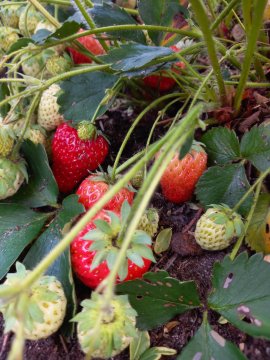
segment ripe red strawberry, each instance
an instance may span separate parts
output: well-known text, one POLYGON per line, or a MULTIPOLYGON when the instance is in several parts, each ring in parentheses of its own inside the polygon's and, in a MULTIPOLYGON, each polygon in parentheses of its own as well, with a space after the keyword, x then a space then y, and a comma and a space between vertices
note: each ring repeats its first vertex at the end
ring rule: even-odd
MULTIPOLYGON (((83 181, 76 192, 79 197, 79 202, 83 204, 86 210, 87 210, 95 204, 108 190, 110 186, 106 181, 105 177, 100 174, 95 175, 91 175, 85 179, 83 181), (101 180, 103 176, 104 180, 101 180)), ((125 200, 131 205, 135 193, 126 187, 120 190, 103 208, 105 210, 120 211, 122 205, 125 200)))
MULTIPOLYGON (((89 222, 86 226, 75 238, 71 244, 71 256, 72 266, 74 271, 78 277, 83 283, 91 288, 96 288, 108 275, 114 263, 117 253, 121 246, 121 239, 117 237, 121 229, 121 216, 119 212, 110 212, 101 210, 93 220, 89 222), (108 231, 104 232, 104 222, 110 225, 111 235, 108 235, 108 231)), ((151 237, 141 230, 137 230, 134 234, 131 245, 126 254, 126 262, 121 272, 118 276, 117 283, 130 280, 141 277, 149 268, 152 261, 155 261, 151 249, 151 237)))
POLYGON ((192 197, 196 184, 201 176, 205 170, 207 165, 207 155, 201 147, 196 144, 189 153, 185 155, 183 159, 179 160, 179 153, 176 153, 166 169, 162 177, 160 182, 163 194, 165 198, 169 201, 176 203, 180 203, 184 202, 188 200, 192 197))
MULTIPOLYGON (((101 55, 105 54, 105 52, 99 41, 93 36, 95 35, 88 35, 77 39, 77 41, 81 43, 85 48, 95 55, 101 55)), ((89 57, 81 53, 73 48, 69 47, 68 50, 75 64, 92 63, 92 59, 89 57)), ((84 30, 80 28, 79 33, 84 32, 84 30)))
POLYGON ((56 130, 52 143, 52 156, 53 166, 52 166, 54 175, 59 187, 60 192, 66 193, 72 191, 75 186, 85 177, 88 175, 89 171, 95 170, 105 159, 108 153, 108 143, 102 135, 95 136, 91 130, 87 139, 84 135, 83 140, 78 136, 78 131, 66 123, 62 123, 56 130))
MULTIPOLYGON (((159 75, 154 75, 146 76, 143 80, 145 84, 146 85, 154 89, 161 91, 167 91, 171 89, 175 86, 176 82, 173 78, 168 76, 167 72, 163 70, 162 72, 161 70, 159 75)), ((177 62, 172 69, 172 71, 178 74, 180 72, 179 69, 183 69, 186 65, 182 62, 177 62)), ((172 46, 170 47, 174 52, 178 52, 180 49, 176 46, 172 46)))

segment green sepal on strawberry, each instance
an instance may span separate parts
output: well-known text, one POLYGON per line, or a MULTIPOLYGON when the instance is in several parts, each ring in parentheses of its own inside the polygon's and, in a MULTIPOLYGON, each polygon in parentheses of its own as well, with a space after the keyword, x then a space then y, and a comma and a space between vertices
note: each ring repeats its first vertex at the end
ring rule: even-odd
POLYGON ((12 196, 17 192, 25 180, 27 181, 28 179, 25 163, 23 159, 19 158, 15 160, 11 160, 6 158, 0 157, 0 200, 2 200, 12 196))
POLYGON ((181 203, 190 200, 194 192, 197 183, 200 177, 206 169, 207 165, 207 155, 204 149, 197 143, 195 141, 189 153, 185 155, 182 159, 179 159, 179 153, 176 153, 170 162, 163 174, 160 183, 163 195, 165 199, 174 203, 181 203))
MULTIPOLYGON (((127 202, 122 205, 121 213, 101 210, 93 220, 89 222, 81 232, 75 238, 71 244, 71 256, 72 266, 74 271, 78 277, 83 283, 91 288, 96 288, 109 274, 114 265, 123 240, 119 236, 122 226, 124 226, 125 220, 130 208, 127 202)), ((139 278, 149 269, 151 262, 156 262, 151 249, 152 239, 148 234, 141 230, 136 230, 133 236, 129 249, 127 250, 126 257, 118 274, 117 282, 121 282, 139 278)))
MULTIPOLYGON (((86 210, 90 208, 110 189, 111 183, 110 168, 108 168, 108 174, 99 172, 95 174, 89 176, 83 180, 78 189, 76 193, 79 197, 79 202, 83 204, 86 210)), ((116 211, 120 212, 123 202, 126 201, 131 205, 133 201, 135 190, 128 184, 127 186, 121 189, 104 205, 103 210, 109 210, 116 211)), ((119 178, 118 176, 116 180, 119 178)))
MULTIPOLYGON (((48 337, 58 330, 62 324, 65 314, 67 301, 61 284, 54 276, 42 276, 39 280, 34 283, 31 287, 20 294, 20 299, 14 298, 9 299, 0 306, 0 310, 3 314, 5 322, 5 332, 11 331, 16 332, 23 321, 23 330, 25 339, 36 340, 48 337), (20 306, 20 300, 23 300, 23 310, 20 306)), ((5 282, 0 287, 5 288, 11 287, 13 288, 21 284, 21 283, 30 272, 25 269, 24 265, 17 262, 16 265, 16 273, 9 273, 5 282)))
MULTIPOLYGON (((85 138, 85 131, 80 131, 80 125, 78 130, 65 123, 59 125, 54 135, 52 143, 52 158, 53 164, 52 166, 54 175, 59 187, 59 190, 64 193, 67 193, 71 191, 88 175, 90 171, 97 169, 104 161, 108 153, 109 145, 105 138, 97 132, 92 124, 90 124, 89 137, 85 138), (83 132, 83 140, 79 137, 78 132, 83 132)), ((85 122, 81 125, 85 128, 85 122)))
POLYGON ((127 295, 114 296, 109 303, 105 303, 104 296, 95 292, 92 292, 91 299, 85 300, 81 303, 82 311, 75 316, 72 321, 77 322, 78 339, 82 349, 85 354, 91 354, 92 357, 105 359, 118 354, 126 348, 130 343, 132 338, 136 335, 135 321, 137 312, 130 306, 127 295))
POLYGON ((222 204, 223 205, 211 205, 211 208, 208 209, 205 214, 201 216, 197 223, 194 235, 197 243, 205 250, 222 250, 230 245, 234 237, 239 237, 243 234, 244 230, 244 225, 242 219, 240 215, 234 212, 226 205, 222 204))

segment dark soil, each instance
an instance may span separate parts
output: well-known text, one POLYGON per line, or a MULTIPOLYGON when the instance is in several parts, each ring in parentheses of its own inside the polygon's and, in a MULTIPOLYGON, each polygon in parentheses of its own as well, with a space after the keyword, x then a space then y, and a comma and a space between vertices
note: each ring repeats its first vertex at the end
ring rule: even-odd
MULTIPOLYGON (((160 227, 172 227, 174 236, 171 249, 158 259, 156 264, 152 267, 152 272, 161 269, 168 271, 171 276, 182 281, 189 280, 194 280, 196 284, 202 300, 204 302, 208 293, 211 289, 211 276, 213 264, 221 259, 231 250, 216 252, 210 252, 202 251, 195 243, 192 233, 197 220, 201 213, 201 209, 191 210, 189 204, 179 205, 174 205, 165 201, 158 190, 152 200, 153 205, 158 208, 160 215, 160 227)), ((166 324, 150 332, 152 346, 165 346, 173 348, 179 353, 193 336, 201 324, 202 318, 202 310, 194 310, 176 317, 166 324)), ((75 338, 64 339, 58 333, 45 340, 35 342, 27 341, 25 349, 24 358, 28 360, 58 360, 62 359, 79 360, 85 358, 75 338)), ((213 328, 226 339, 238 345, 249 360, 263 360, 270 359, 270 341, 253 338, 242 333, 230 324, 222 325, 218 323, 219 315, 210 311, 209 320, 213 328)), ((111 143, 111 158, 107 163, 108 165, 122 142, 123 134, 129 129, 131 121, 135 118, 134 114, 128 115, 119 110, 108 114, 108 118, 102 120, 101 125, 111 143)), ((149 132, 152 123, 150 115, 134 133, 124 154, 123 159, 127 158, 141 149, 145 141, 145 135, 149 132)), ((3 321, 0 316, 0 360, 6 360, 12 338, 11 334, 3 335, 3 321)), ((80 300, 89 295, 89 291, 77 282, 77 288, 80 300)), ((127 351, 114 358, 118 360, 130 359, 127 351)), ((154 138, 158 138, 162 131, 159 127, 155 133, 154 138)), ((176 357, 166 358, 175 359, 176 357)))

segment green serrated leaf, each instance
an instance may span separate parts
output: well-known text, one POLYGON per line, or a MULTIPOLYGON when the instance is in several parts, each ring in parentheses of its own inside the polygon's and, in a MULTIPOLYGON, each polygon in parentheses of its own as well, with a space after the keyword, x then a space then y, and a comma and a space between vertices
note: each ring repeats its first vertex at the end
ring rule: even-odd
POLYGON ((156 327, 168 321, 175 316, 200 305, 200 302, 195 283, 193 281, 185 282, 181 282, 173 278, 169 277, 168 273, 164 271, 160 271, 155 273, 148 273, 144 274, 143 279, 137 279, 133 281, 128 281, 117 286, 117 293, 124 294, 128 294, 131 306, 136 310, 138 315, 137 320, 137 327, 141 330, 148 330, 156 327), (159 317, 155 315, 159 313, 159 317))
POLYGON ((226 340, 220 335, 216 331, 212 330, 210 326, 207 321, 204 321, 200 328, 195 335, 177 358, 177 360, 189 360, 193 359, 208 360, 218 359, 219 360, 246 360, 246 358, 241 352, 236 345, 226 340))
POLYGON ((246 234, 246 242, 251 248, 257 252, 262 252, 266 254, 270 254, 270 237, 269 233, 270 233, 269 227, 270 221, 270 194, 266 193, 265 194, 261 194, 256 205, 255 210, 246 234))
MULTIPOLYGON (((150 25, 173 26, 173 22, 174 18, 185 10, 180 4, 178 0, 140 0, 138 9, 141 17, 144 23, 150 25)), ((149 35, 152 40, 156 45, 160 45, 167 34, 160 32, 149 31, 149 35)))
POLYGON ((270 125, 262 125, 258 127, 253 127, 250 131, 246 133, 242 139, 241 144, 241 153, 242 157, 250 161, 258 170, 263 172, 270 168, 270 125))
POLYGON ((44 147, 40 144, 35 144, 28 140, 23 143, 21 149, 28 164, 29 180, 28 184, 20 188, 19 190, 8 202, 23 204, 31 207, 54 206, 57 204, 58 192, 59 194, 58 187, 49 164, 48 158, 44 147))
POLYGON ((64 116, 66 120, 70 120, 75 123, 85 120, 91 120, 95 114, 100 116, 108 109, 104 105, 97 114, 96 112, 106 93, 106 89, 110 89, 117 83, 118 77, 114 75, 97 71, 90 73, 76 76, 64 81, 60 85, 63 92, 58 98, 58 103, 60 106, 60 111, 64 116))
POLYGON ((172 237, 172 229, 170 228, 166 228, 168 229, 162 229, 164 230, 160 231, 156 239, 154 247, 154 251, 156 254, 160 254, 168 249, 170 245, 172 237))
POLYGON ((240 158, 240 145, 237 137, 235 132, 225 127, 217 127, 219 128, 214 128, 206 132, 203 136, 201 140, 206 146, 206 151, 209 157, 209 160, 214 164, 223 165, 233 161, 240 158))
MULTIPOLYGON (((222 203, 226 204, 232 208, 242 197, 250 187, 250 185, 247 179, 244 166, 241 164, 230 164, 223 167, 215 166, 211 167, 202 175, 196 187, 196 195, 200 202, 205 206, 217 203, 222 203)), ((239 213, 246 216, 252 204, 252 195, 238 208, 239 213)))
MULTIPOLYGON (((127 13, 124 9, 120 9, 119 7, 114 4, 108 4, 104 3, 101 5, 95 5, 90 11, 90 13, 96 23, 97 27, 111 26, 112 24, 115 26, 119 25, 138 24, 133 17, 127 13)), ((144 33, 140 30, 136 31, 117 31, 110 33, 112 37, 120 38, 144 44, 146 43, 145 37, 144 33)))
POLYGON ((249 258, 247 253, 243 252, 233 261, 227 255, 222 262, 215 263, 213 274, 213 279, 212 283, 213 289, 212 293, 208 299, 208 304, 210 308, 218 312, 230 322, 244 332, 252 336, 264 337, 270 339, 270 315, 269 311, 270 295, 270 263, 266 262, 261 254, 255 254, 249 258))
POLYGON ((1 263, 0 271, 0 279, 2 279, 9 270, 11 266, 16 260, 25 248, 34 240, 41 230, 50 215, 33 211, 27 207, 22 205, 14 204, 0 203, 0 265, 1 263))
POLYGON ((174 53, 170 48, 149 46, 138 44, 129 44, 127 45, 123 45, 119 48, 112 49, 107 55, 102 56, 102 58, 106 63, 110 63, 112 69, 122 71, 122 72, 138 69, 146 65, 150 65, 152 61, 157 59, 174 53))

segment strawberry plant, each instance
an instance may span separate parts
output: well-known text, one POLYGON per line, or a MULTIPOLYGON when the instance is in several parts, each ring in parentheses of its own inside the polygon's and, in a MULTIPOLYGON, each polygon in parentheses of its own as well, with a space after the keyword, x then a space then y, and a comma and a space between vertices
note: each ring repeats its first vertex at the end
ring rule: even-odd
POLYGON ((270 344, 269 287, 270 219, 269 30, 269 5, 267 0, 229 1, 140 0, 136 1, 88 0, 5 0, 0 3, 0 341, 0 359, 38 358, 35 345, 49 358, 54 350, 60 359, 76 353, 76 358, 159 359, 164 355, 175 359, 268 359, 270 344))

